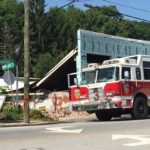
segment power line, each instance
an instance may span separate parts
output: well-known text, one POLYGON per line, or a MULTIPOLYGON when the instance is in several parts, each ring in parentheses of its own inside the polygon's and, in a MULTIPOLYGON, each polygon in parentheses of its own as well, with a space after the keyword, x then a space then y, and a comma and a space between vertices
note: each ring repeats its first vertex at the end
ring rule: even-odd
POLYGON ((149 23, 150 23, 150 20, 148 20, 141 18, 129 15, 128 14, 120 13, 121 15, 125 16, 139 20, 149 23))
POLYGON ((138 8, 126 5, 114 2, 107 0, 101 0, 103 1, 117 5, 129 8, 137 10, 148 13, 150 13, 150 11, 149 10, 145 10, 138 8))
MULTIPOLYGON (((120 15, 132 18, 143 21, 149 23, 150 23, 150 20, 148 20, 141 18, 133 16, 127 14, 121 13, 119 12, 120 15)), ((90 8, 100 9, 99 8, 98 6, 91 6, 87 4, 84 5, 84 6, 90 8), (91 7, 89 7, 89 6, 90 6, 91 7)), ((117 11, 110 10, 108 11, 115 12, 117 11)))
MULTIPOLYGON (((58 8, 61 9, 70 5, 76 2, 80 2, 81 0, 70 0, 72 1, 58 8)), ((84 1, 89 1, 87 0, 82 0, 84 1)))
POLYGON ((70 5, 77 1, 78 0, 74 0, 58 8, 61 9, 70 5))
MULTIPOLYGON (((132 18, 143 21, 149 23, 150 23, 150 21, 149 20, 137 17, 126 14, 118 12, 121 14, 121 15, 132 18)), ((120 5, 134 9, 140 10, 141 11, 145 11, 149 13, 150 13, 150 11, 136 8, 135 7, 131 7, 126 5, 121 4, 109 1, 110 0, 101 0, 104 1, 115 4, 120 5)), ((59 9, 61 9, 70 5, 76 2, 79 2, 81 0, 72 0, 72 1, 60 7, 59 9)), ((92 7, 95 8, 97 7, 92 7)))

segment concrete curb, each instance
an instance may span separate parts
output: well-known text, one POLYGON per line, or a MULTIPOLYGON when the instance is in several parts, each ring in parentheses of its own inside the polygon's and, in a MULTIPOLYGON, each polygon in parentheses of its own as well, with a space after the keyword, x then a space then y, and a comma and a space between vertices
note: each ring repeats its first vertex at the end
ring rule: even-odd
POLYGON ((33 126, 44 125, 57 124, 60 122, 36 122, 24 123, 20 122, 22 123, 0 123, 0 128, 3 127, 17 127, 21 126, 19 127, 26 126, 33 126))

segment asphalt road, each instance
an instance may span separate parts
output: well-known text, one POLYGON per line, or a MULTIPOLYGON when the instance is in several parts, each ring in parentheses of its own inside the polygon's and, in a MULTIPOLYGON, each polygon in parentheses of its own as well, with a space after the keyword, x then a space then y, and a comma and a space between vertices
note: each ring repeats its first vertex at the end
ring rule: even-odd
POLYGON ((18 127, 0 128, 0 149, 3 150, 150 150, 150 119, 142 120, 119 119, 107 122, 98 122, 95 118, 94 120, 78 122, 67 123, 51 125, 34 126, 22 127, 18 127))

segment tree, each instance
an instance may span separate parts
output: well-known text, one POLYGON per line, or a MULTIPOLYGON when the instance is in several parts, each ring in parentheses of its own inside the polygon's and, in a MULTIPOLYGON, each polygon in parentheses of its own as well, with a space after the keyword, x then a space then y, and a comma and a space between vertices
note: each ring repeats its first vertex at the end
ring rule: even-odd
POLYGON ((47 23, 46 25, 47 19, 46 15, 44 11, 45 5, 45 1, 43 0, 29 0, 30 4, 30 38, 31 42, 30 46, 31 50, 31 63, 34 65, 36 62, 36 58, 37 58, 39 53, 43 53, 45 50, 46 33, 46 29, 47 23))
MULTIPOLYGON (((6 55, 3 56, 3 58, 8 58, 8 57, 13 45, 19 41, 20 41, 22 33, 21 31, 22 29, 22 25, 23 25, 21 20, 23 19, 22 16, 23 16, 22 9, 23 11, 22 4, 23 3, 17 3, 17 1, 15 0, 1 0, 0 3, 0 37, 0 42, 3 47, 4 47, 3 51, 4 51, 6 55)), ((2 60, 2 56, 1 58, 2 60)))
POLYGON ((56 58, 52 57, 50 53, 46 53, 44 54, 40 54, 39 56, 39 60, 38 58, 37 63, 33 68, 34 76, 39 77, 41 77, 45 75, 50 69, 51 68, 54 66, 55 59, 56 58))
MULTIPOLYGON (((45 0, 29 0, 30 6, 30 63, 33 63, 30 66, 30 75, 36 77, 42 77, 44 73, 53 67, 56 63, 60 61, 64 55, 77 46, 77 31, 79 28, 113 35, 117 35, 132 38, 139 39, 150 40, 150 32, 149 23, 126 20, 117 9, 117 7, 113 6, 104 6, 100 7, 98 6, 86 5, 87 9, 83 10, 76 8, 72 5, 64 9, 61 9, 57 7, 50 8, 48 12, 45 12, 45 0), (49 64, 44 67, 42 60, 42 58, 51 59, 50 63, 43 60, 45 62, 49 64), (44 71, 43 67, 46 68, 44 71), (42 71, 39 70, 42 69, 42 71)), ((15 0, 0 0, 0 54, 4 56, 4 47, 10 47, 23 41, 23 25, 24 21, 23 18, 24 13, 23 2, 15 0)), ((23 60, 19 65, 20 75, 23 75, 23 60)), ((8 48, 5 57, 6 58, 9 54, 10 48, 8 48)))
POLYGON ((1 60, 5 60, 9 58, 10 58, 10 54, 12 50, 12 46, 14 42, 15 38, 14 39, 12 34, 11 34, 9 26, 5 23, 5 25, 4 23, 2 29, 1 27, 2 31, 1 29, 1 34, 2 34, 0 38, 1 43, 2 47, 1 45, 0 58, 1 60))

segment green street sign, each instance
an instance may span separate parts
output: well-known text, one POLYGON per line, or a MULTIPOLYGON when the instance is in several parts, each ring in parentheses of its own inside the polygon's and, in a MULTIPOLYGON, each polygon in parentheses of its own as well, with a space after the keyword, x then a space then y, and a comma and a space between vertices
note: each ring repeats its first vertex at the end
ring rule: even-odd
POLYGON ((15 67, 14 62, 10 62, 4 65, 2 65, 2 70, 6 70, 14 67, 14 65, 15 67))
POLYGON ((0 60, 0 65, 4 65, 12 62, 14 61, 11 59, 7 59, 5 60, 0 60))

